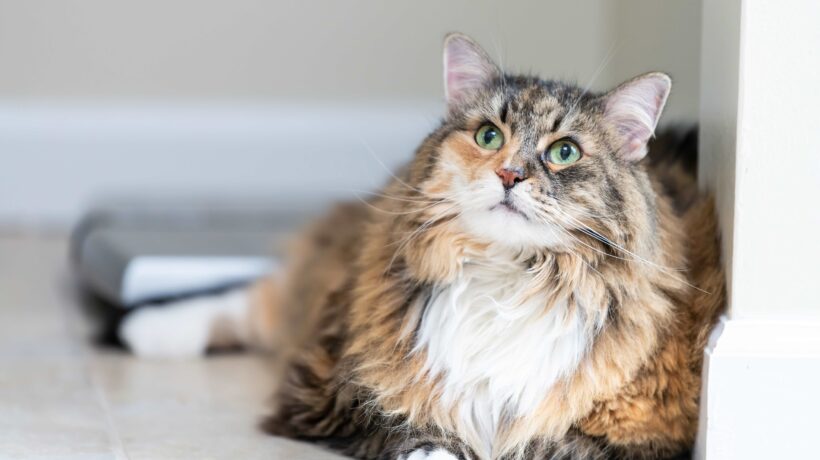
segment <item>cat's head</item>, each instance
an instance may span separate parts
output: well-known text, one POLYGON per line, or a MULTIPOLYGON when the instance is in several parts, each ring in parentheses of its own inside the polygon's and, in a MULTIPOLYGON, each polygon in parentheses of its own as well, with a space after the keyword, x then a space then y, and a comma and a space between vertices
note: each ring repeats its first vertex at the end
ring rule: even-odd
POLYGON ((429 139, 424 178, 418 185, 427 194, 450 202, 465 230, 481 239, 517 247, 570 247, 578 243, 577 232, 604 233, 609 240, 621 240, 637 226, 648 226, 654 211, 654 196, 644 169, 636 164, 647 154, 647 143, 652 136, 671 87, 670 77, 662 73, 649 73, 630 80, 606 93, 594 93, 573 85, 526 76, 506 75, 474 41, 461 34, 451 34, 446 38, 444 48, 444 71, 447 114, 441 129, 429 139))

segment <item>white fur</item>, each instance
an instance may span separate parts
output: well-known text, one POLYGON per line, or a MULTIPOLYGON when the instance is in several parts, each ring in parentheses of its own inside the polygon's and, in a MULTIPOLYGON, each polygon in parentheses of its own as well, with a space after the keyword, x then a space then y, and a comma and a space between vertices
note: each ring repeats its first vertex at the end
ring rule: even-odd
POLYGON ((423 449, 417 449, 406 456, 400 456, 398 460, 457 460, 456 456, 442 448, 440 448, 428 452, 423 449))
POLYGON ((427 304, 422 320, 416 345, 417 350, 427 350, 426 371, 442 377, 441 385, 443 404, 457 403, 461 435, 475 448, 483 446, 488 456, 492 451, 492 443, 502 417, 518 417, 532 413, 557 381, 575 370, 590 342, 592 331, 585 321, 583 308, 575 308, 568 314, 566 301, 550 306, 541 292, 525 298, 533 277, 524 271, 522 265, 496 252, 482 261, 467 262, 461 275, 454 283, 436 290, 427 304))
POLYGON ((520 249, 569 247, 571 240, 560 227, 537 217, 535 210, 536 205, 531 194, 532 183, 528 181, 520 183, 511 189, 510 198, 519 209, 526 214, 526 217, 499 206, 505 197, 505 192, 500 180, 493 172, 489 171, 469 183, 459 174, 453 174, 453 189, 458 191, 457 196, 465 198, 460 201, 461 209, 460 220, 466 231, 481 239, 520 249))
POLYGON ((246 291, 233 291, 221 295, 200 297, 159 306, 144 306, 128 315, 120 326, 119 336, 134 354, 143 357, 182 358, 203 355, 208 347, 218 341, 222 342, 245 343, 248 335, 247 318, 249 307, 249 299, 246 291))

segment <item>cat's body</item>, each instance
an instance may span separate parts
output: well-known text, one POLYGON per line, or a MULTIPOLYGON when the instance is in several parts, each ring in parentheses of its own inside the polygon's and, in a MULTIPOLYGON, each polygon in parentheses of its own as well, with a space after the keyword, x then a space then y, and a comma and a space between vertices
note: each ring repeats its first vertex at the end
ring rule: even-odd
MULTIPOLYGON (((449 115, 442 125, 424 141, 410 166, 369 203, 341 206, 303 235, 287 274, 256 283, 245 298, 245 313, 236 314, 238 298, 229 296, 210 305, 208 336, 198 346, 235 341, 277 349, 287 358, 287 379, 277 393, 275 414, 264 425, 271 433, 319 442, 358 458, 656 458, 677 455, 691 447, 696 429, 702 352, 709 331, 723 304, 723 276, 720 268, 715 219, 710 199, 697 194, 694 182, 677 163, 640 161, 668 93, 668 78, 657 73, 630 82, 605 95, 589 95, 577 87, 525 77, 504 77, 469 39, 458 35, 449 37, 446 57, 449 115)), ((161 310, 147 310, 126 321, 121 335, 137 352, 163 354, 158 324, 169 324, 161 310)), ((171 307, 196 315, 192 306, 171 307)))

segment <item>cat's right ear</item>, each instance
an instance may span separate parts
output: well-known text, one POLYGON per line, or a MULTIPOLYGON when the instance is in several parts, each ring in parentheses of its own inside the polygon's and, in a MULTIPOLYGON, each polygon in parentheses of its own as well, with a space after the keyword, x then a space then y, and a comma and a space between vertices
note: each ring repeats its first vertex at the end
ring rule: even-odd
POLYGON ((450 33, 445 37, 443 54, 444 68, 445 98, 449 107, 456 106, 500 76, 501 72, 497 65, 493 62, 482 48, 470 38, 460 33, 450 33))

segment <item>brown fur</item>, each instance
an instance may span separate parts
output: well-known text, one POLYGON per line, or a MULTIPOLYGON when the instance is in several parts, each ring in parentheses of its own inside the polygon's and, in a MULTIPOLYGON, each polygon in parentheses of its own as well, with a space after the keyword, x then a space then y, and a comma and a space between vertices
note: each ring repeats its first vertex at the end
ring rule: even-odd
POLYGON ((282 283, 256 286, 255 324, 268 328, 257 335, 274 348, 290 345, 288 380, 277 396, 275 414, 264 427, 275 434, 317 441, 359 458, 390 458, 423 446, 442 446, 466 458, 483 455, 459 435, 463 428, 454 408, 441 402, 437 376, 423 374, 424 352, 411 353, 425 298, 432 286, 448 284, 458 277, 467 258, 481 256, 489 243, 464 231, 456 214, 446 212, 448 187, 454 180, 452 167, 471 178, 508 164, 530 165, 521 153, 530 147, 537 153, 569 132, 575 132, 589 154, 576 165, 547 172, 556 181, 565 180, 574 203, 589 209, 615 209, 626 217, 586 221, 590 228, 653 262, 649 264, 629 260, 588 233, 574 232, 575 246, 527 253, 526 268, 538 274, 538 289, 554 299, 573 298, 579 292, 595 302, 575 303, 573 308, 592 308, 607 317, 577 371, 553 387, 532 416, 504 420, 494 440, 492 458, 667 458, 688 450, 696 433, 702 353, 708 333, 724 303, 724 283, 719 261, 717 226, 711 199, 697 194, 691 174, 675 163, 648 161, 626 167, 606 155, 616 149, 611 132, 596 130, 604 121, 594 98, 576 114, 560 112, 566 101, 582 97, 577 89, 522 79, 505 81, 504 91, 516 90, 509 113, 530 116, 512 121, 554 126, 557 114, 569 119, 570 131, 552 130, 537 138, 518 138, 511 127, 496 115, 490 120, 503 130, 509 142, 494 156, 478 149, 471 137, 487 113, 496 114, 503 98, 455 113, 422 144, 409 168, 382 190, 381 196, 364 204, 342 206, 308 232, 294 257, 293 268, 282 283), (601 184, 613 182, 622 187, 616 195, 571 188, 588 175, 601 184), (684 267, 676 273, 659 267, 684 267))

